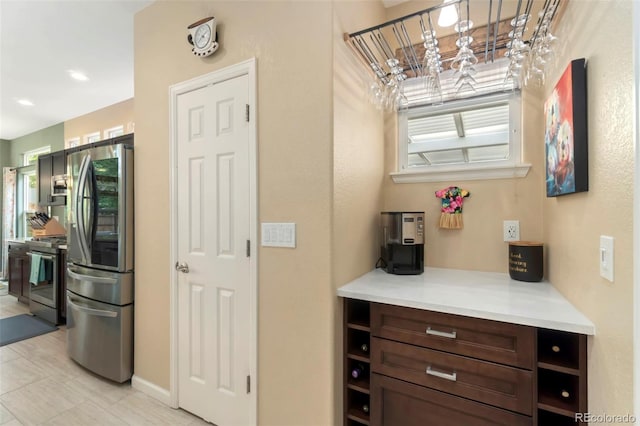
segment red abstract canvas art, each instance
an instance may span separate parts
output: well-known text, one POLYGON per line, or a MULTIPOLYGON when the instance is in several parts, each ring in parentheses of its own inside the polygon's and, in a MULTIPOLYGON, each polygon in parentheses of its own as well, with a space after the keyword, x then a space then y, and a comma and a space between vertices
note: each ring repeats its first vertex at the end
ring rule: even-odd
POLYGON ((579 59, 571 62, 559 80, 544 105, 545 121, 546 187, 548 197, 564 195, 588 190, 587 112, 586 99, 587 88, 586 83, 586 64, 584 59, 579 59))

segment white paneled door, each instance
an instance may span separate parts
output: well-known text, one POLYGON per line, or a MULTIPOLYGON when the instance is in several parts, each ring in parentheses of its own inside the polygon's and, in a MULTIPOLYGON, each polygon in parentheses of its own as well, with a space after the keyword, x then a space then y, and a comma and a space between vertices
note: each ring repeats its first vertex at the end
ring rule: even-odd
POLYGON ((248 102, 248 75, 243 75, 179 95, 177 101, 177 174, 178 302, 178 398, 179 406, 219 426, 250 425, 251 401, 249 395, 250 355, 250 260, 247 246, 250 234, 250 196, 249 125, 246 110, 248 102))

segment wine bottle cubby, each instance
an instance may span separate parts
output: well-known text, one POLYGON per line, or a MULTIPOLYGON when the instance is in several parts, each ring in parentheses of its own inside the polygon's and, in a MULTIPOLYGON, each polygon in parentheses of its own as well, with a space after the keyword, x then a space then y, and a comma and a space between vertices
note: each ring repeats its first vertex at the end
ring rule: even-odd
POLYGON ((351 299, 345 299, 344 312, 344 343, 345 353, 343 374, 344 378, 344 411, 345 417, 344 424, 350 426, 369 425, 370 395, 370 302, 351 299))
POLYGON ((538 379, 538 425, 552 424, 560 426, 566 424, 576 424, 576 413, 587 413, 587 375, 586 336, 578 334, 545 329, 538 329, 537 371, 538 379))

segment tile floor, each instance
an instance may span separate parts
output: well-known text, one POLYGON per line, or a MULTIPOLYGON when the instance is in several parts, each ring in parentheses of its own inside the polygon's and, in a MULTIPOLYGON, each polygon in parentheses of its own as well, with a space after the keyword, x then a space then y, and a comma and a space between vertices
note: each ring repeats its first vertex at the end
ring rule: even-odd
MULTIPOLYGON (((66 354, 66 330, 63 325, 57 331, 0 347, 0 426, 39 425, 89 426, 100 425, 212 425, 182 410, 175 410, 132 388, 130 383, 117 384, 94 375, 73 362, 66 354)), ((28 307, 18 302, 12 295, 0 296, 0 318, 28 313, 28 307)))

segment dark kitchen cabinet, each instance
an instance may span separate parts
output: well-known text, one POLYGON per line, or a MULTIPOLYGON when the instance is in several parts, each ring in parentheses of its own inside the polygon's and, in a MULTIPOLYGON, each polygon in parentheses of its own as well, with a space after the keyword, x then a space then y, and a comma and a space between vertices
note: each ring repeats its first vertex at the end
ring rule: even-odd
POLYGON ((29 282, 30 266, 30 260, 27 254, 27 247, 25 244, 17 243, 10 243, 8 253, 8 261, 9 293, 16 297, 20 302, 28 304, 30 297, 30 286, 29 282))
POLYGON ((61 318, 66 319, 66 250, 62 249, 59 256, 59 285, 58 290, 59 312, 61 318))
POLYGON ((344 425, 349 426, 414 426, 443 425, 468 426, 538 426, 587 424, 579 419, 575 421, 576 413, 588 413, 587 394, 587 339, 585 335, 378 303, 346 298, 344 317, 344 425))
POLYGON ((51 176, 62 175, 66 174, 66 151, 59 151, 53 153, 42 155, 38 157, 38 201, 40 206, 57 206, 66 204, 66 196, 52 196, 51 189, 51 176))
POLYGON ((50 205, 51 199, 51 190, 50 185, 52 174, 52 168, 53 158, 51 154, 47 154, 38 156, 37 179, 38 177, 38 204, 42 206, 50 205))

